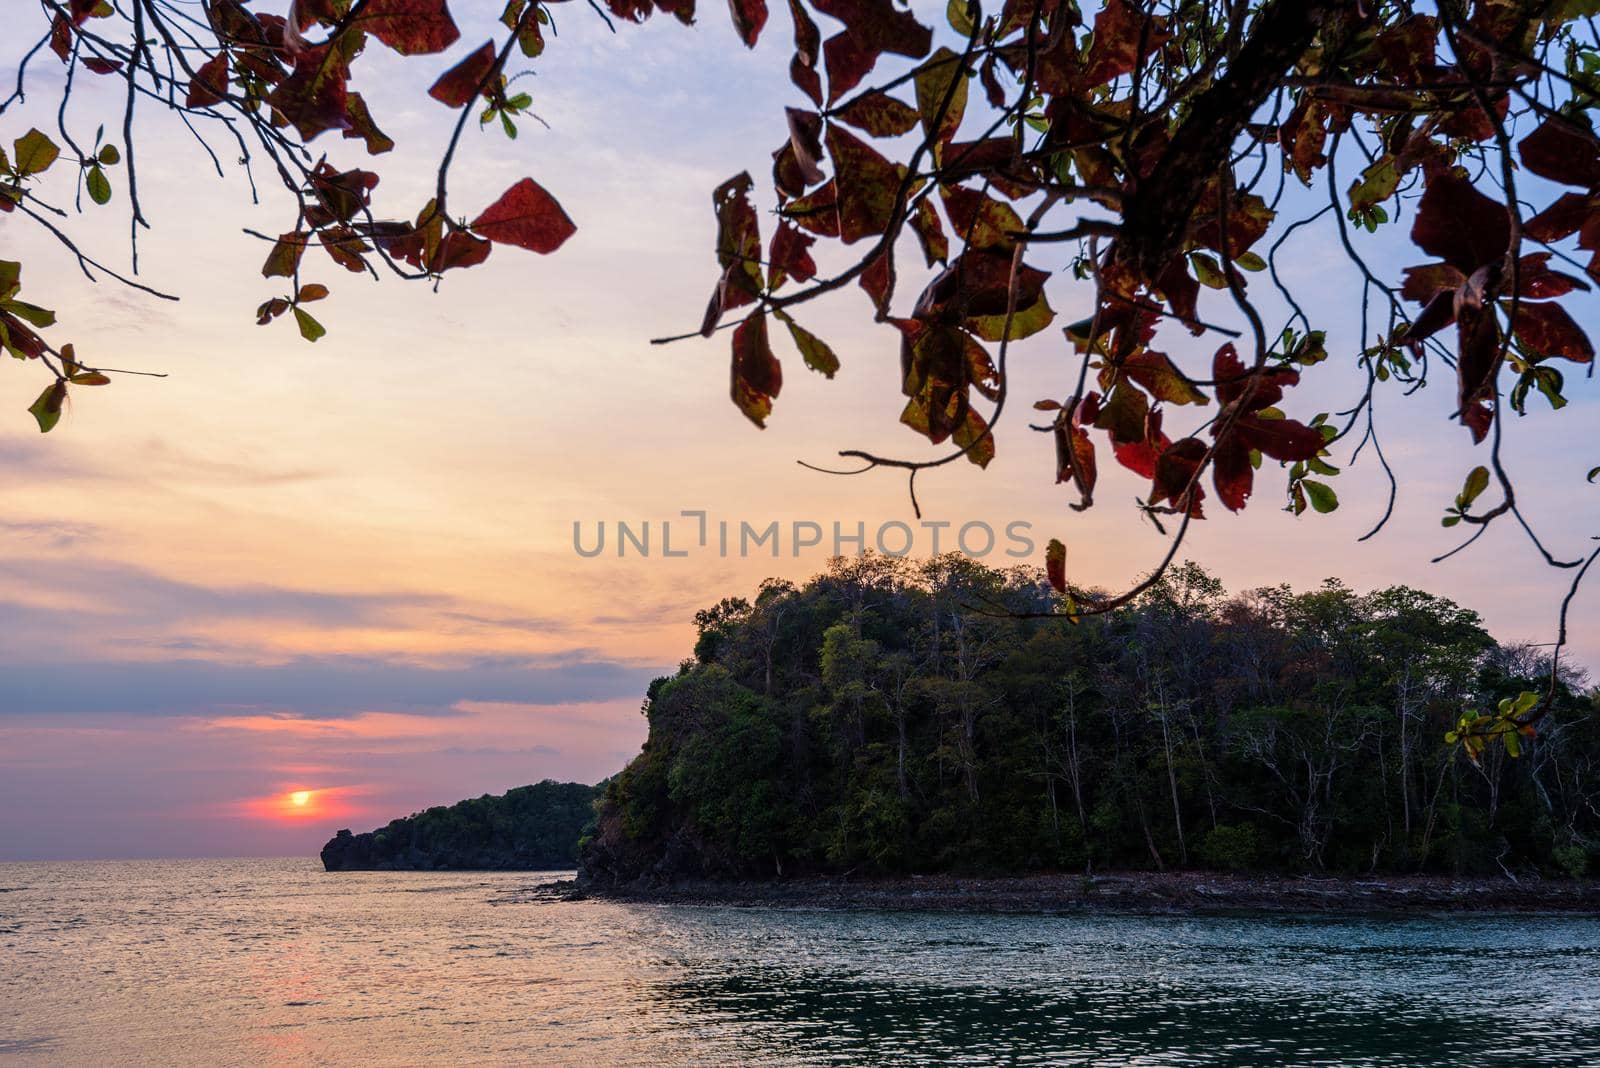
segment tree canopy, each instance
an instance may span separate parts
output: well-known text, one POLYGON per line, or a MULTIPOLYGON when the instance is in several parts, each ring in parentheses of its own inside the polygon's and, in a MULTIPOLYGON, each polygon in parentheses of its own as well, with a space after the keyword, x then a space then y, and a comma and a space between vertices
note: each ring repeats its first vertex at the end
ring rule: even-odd
MULTIPOLYGON (((1515 522, 1548 564, 1581 577, 1595 556, 1572 558, 1547 546, 1521 507, 1501 449, 1507 413, 1566 406, 1569 370, 1593 365, 1594 347, 1571 310, 1600 270, 1600 143, 1590 121, 1600 90, 1595 0, 1104 0, 952 0, 938 20, 885 0, 788 0, 794 98, 772 140, 773 211, 763 219, 748 169, 714 189, 715 281, 699 334, 728 333, 732 401, 759 427, 772 415, 784 378, 773 335, 786 333, 803 365, 831 378, 840 357, 798 320, 801 304, 850 287, 865 292, 864 310, 898 338, 904 425, 945 451, 925 460, 843 450, 859 471, 887 468, 916 473, 963 459, 983 467, 995 456, 994 426, 1008 407, 1007 353, 1013 341, 1060 329, 1059 388, 1033 401, 1037 429, 1055 440, 1054 478, 1078 510, 1094 505, 1098 470, 1110 460, 1149 481, 1138 511, 1173 528, 1165 555, 1133 590, 1093 597, 1069 576, 1064 543, 1052 540, 1045 564, 1069 615, 1114 611, 1160 579, 1193 522, 1217 508, 1242 511, 1270 473, 1295 514, 1338 507, 1331 447, 1352 440, 1384 461, 1372 401, 1381 389, 1410 394, 1441 374, 1451 379, 1459 426, 1436 431, 1485 448, 1440 519, 1477 537, 1497 521, 1515 522), (1361 286, 1359 345, 1330 353, 1325 314, 1287 284, 1279 266, 1297 230, 1331 223, 1346 266, 1361 286), (1359 397, 1337 397, 1318 385, 1318 364, 1353 361, 1365 380, 1359 397), (1050 295, 1069 283, 1093 287, 1092 315, 1059 324, 1050 295), (1413 255, 1378 263, 1362 238, 1389 227, 1408 236, 1413 255), (838 250, 845 267, 819 268, 823 248, 838 250)), ((509 0, 496 39, 463 42, 446 0, 294 0, 286 6, 230 0, 39 0, 35 33, 2 111, 24 95, 38 63, 65 66, 56 131, 18 130, 0 161, 0 211, 25 218, 74 251, 85 271, 136 284, 140 212, 135 125, 140 108, 176 113, 204 144, 278 180, 286 213, 261 270, 285 288, 254 309, 258 323, 291 322, 311 342, 326 331, 309 306, 329 297, 340 270, 426 280, 480 264, 501 244, 552 254, 576 229, 553 193, 526 176, 488 205, 452 202, 448 176, 472 120, 515 139, 533 100, 516 82, 555 40, 557 3, 509 0), (435 105, 459 112, 425 204, 375 202, 380 173, 348 158, 389 152, 385 105, 349 88, 364 54, 379 45, 414 61, 435 105), (69 233, 67 200, 91 212, 110 199, 114 181, 126 186, 133 256, 126 276, 69 233), (67 107, 78 78, 116 79, 126 87, 119 113, 84 120, 67 107)), ((113 372, 53 336, 54 313, 21 297, 21 263, 0 261, 0 345, 47 372, 32 413, 43 431, 55 425, 70 388, 105 385, 113 372)), ((657 12, 691 23, 695 0, 590 0, 600 19, 639 23, 657 12)), ((734 48, 775 32, 767 0, 730 0, 734 48)), ((29 45, 18 16, 11 39, 29 45)))
POLYGON ((645 709, 651 731, 641 754, 607 785, 582 862, 595 877, 621 880, 860 872, 1080 870, 1116 867, 1582 874, 1599 855, 1600 715, 1584 679, 1564 672, 1544 730, 1461 761, 1445 734, 1463 707, 1511 702, 1549 668, 1539 649, 1495 643, 1473 611, 1411 587, 1359 593, 1333 579, 1306 593, 1275 586, 1232 596, 1195 564, 1180 564, 1129 605, 1078 624, 1029 616, 1055 598, 1038 569, 993 570, 953 553, 921 564, 879 557, 841 560, 802 586, 769 581, 753 599, 731 598, 699 615, 695 657, 651 686, 645 709), (977 598, 1013 608, 1010 614, 974 615, 962 607, 977 598))

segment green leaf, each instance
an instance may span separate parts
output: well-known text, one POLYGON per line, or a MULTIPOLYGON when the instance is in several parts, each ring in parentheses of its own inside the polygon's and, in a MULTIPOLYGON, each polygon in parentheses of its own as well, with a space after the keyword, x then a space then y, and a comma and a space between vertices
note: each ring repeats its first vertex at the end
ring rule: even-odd
POLYGON ((509 139, 515 140, 518 135, 518 130, 514 122, 505 111, 501 111, 499 115, 502 127, 509 139))
POLYGON ((14 142, 15 158, 15 171, 24 176, 42 173, 50 167, 59 156, 59 148, 51 139, 34 127, 14 142))
POLYGON ((299 307, 295 307, 293 311, 301 336, 310 342, 314 342, 326 334, 326 330, 316 319, 299 307))
POLYGON ((111 144, 107 144, 100 149, 97 157, 99 162, 104 165, 108 166, 117 165, 120 161, 120 153, 116 146, 111 144))
POLYGON ((1488 487, 1490 475, 1488 469, 1481 465, 1474 468, 1467 477, 1461 494, 1457 500, 1458 505, 1464 510, 1488 487))
POLYGON ((1313 472, 1327 476, 1334 476, 1338 474, 1340 469, 1329 464, 1316 457, 1307 460, 1307 467, 1313 472))
POLYGON ((112 194, 112 188, 105 174, 99 165, 90 168, 86 177, 86 186, 92 200, 99 205, 105 205, 110 201, 112 194))
POLYGON ((1338 499, 1335 491, 1324 483, 1313 480, 1307 479, 1302 481, 1312 508, 1319 513, 1326 514, 1335 510, 1338 506, 1338 499))
POLYGON ((967 0, 949 0, 947 7, 947 19, 951 27, 958 33, 969 38, 973 35, 974 25, 968 13, 968 5, 967 0))
POLYGON ((1502 741, 1509 756, 1513 758, 1519 758, 1521 749, 1519 737, 1515 731, 1510 731, 1501 735, 1502 741))
POLYGON ((1227 289, 1226 277, 1218 261, 1207 253, 1196 252, 1190 254, 1190 261, 1194 268, 1196 277, 1202 284, 1214 289, 1227 289))
POLYGON ((58 423, 67 393, 66 384, 57 380, 43 391, 28 410, 35 418, 42 433, 48 432, 58 423))
POLYGON ((36 327, 45 328, 54 325, 57 319, 54 312, 26 302, 11 300, 6 300, 0 306, 4 310, 36 327))
POLYGON ((1234 264, 1245 271, 1258 272, 1266 269, 1268 263, 1260 256, 1253 252, 1245 251, 1234 258, 1234 264))
POLYGON ((782 315, 791 336, 807 367, 831 379, 840 368, 840 363, 836 355, 827 344, 805 329, 786 315, 782 315))

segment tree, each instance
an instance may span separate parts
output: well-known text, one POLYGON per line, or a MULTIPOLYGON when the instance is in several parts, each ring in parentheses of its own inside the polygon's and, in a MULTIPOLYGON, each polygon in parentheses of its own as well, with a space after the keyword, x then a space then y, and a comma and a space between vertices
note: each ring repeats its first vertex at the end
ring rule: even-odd
MULTIPOLYGON (((1297 514, 1337 508, 1331 446, 1354 439, 1383 461, 1373 399, 1381 391, 1412 392, 1441 366, 1454 369, 1458 432, 1487 449, 1440 520, 1475 533, 1510 515, 1550 566, 1573 570, 1575 588, 1596 556, 1572 560, 1546 546, 1521 508, 1500 448, 1507 413, 1567 404, 1564 366, 1593 364, 1594 347, 1569 310, 1600 269, 1600 147, 1590 118, 1600 94, 1593 0, 1106 0, 1093 10, 1069 0, 952 0, 939 30, 888 0, 789 0, 796 99, 771 158, 776 220, 763 228, 747 170, 715 189, 717 279, 699 334, 730 330, 732 400, 759 427, 770 417, 784 377, 770 337, 781 325, 808 368, 832 377, 839 357, 795 318, 800 305, 855 284, 901 346, 905 425, 947 451, 927 460, 843 450, 862 470, 893 468, 915 474, 963 459, 985 467, 995 454, 994 427, 1007 407, 1009 346, 1054 324, 1050 294, 1071 280, 1093 286, 1092 315, 1067 327, 1059 390, 1034 402, 1057 446, 1054 479, 1092 507, 1102 452, 1150 483, 1139 513, 1175 525, 1166 553, 1133 589, 1107 597, 1068 582, 1061 542, 1046 556, 1069 615, 1113 611, 1155 583, 1206 506, 1206 484, 1225 510, 1244 509, 1268 460, 1282 470, 1285 506, 1297 514), (1363 293, 1356 363, 1366 380, 1359 397, 1336 397, 1315 383, 1328 336, 1277 269, 1287 241, 1320 228, 1345 254, 1363 293), (1407 216, 1414 256, 1377 264, 1363 238, 1407 216), (836 242, 848 266, 824 273, 812 251, 836 242), (1289 313, 1270 322, 1269 280, 1289 313), (1311 415, 1292 419, 1280 405, 1293 394, 1311 415)), ((376 124, 384 106, 349 89, 351 73, 372 40, 408 57, 440 54, 460 37, 445 0, 293 0, 285 18, 234 0, 206 0, 199 13, 173 0, 40 0, 37 41, 22 59, 10 106, 52 52, 68 75, 125 81, 125 106, 97 133, 20 131, 1 166, 0 211, 19 214, 72 248, 84 268, 144 287, 81 249, 60 223, 60 175, 103 204, 118 167, 126 178, 136 274, 139 213, 134 112, 161 107, 276 173, 294 218, 272 242, 262 273, 285 279, 286 291, 255 309, 263 325, 287 316, 313 342, 325 331, 306 306, 329 296, 324 254, 340 269, 425 280, 480 263, 500 244, 553 253, 575 229, 553 195, 527 177, 470 219, 452 213, 447 180, 470 117, 514 137, 532 99, 513 89, 521 67, 544 50, 553 7, 537 0, 509 0, 502 33, 443 69, 425 58, 433 99, 460 112, 429 201, 399 218, 377 217, 371 199, 379 174, 328 160, 344 138, 377 156, 394 145, 376 124)), ((43 337, 53 313, 19 299, 20 264, 0 265, 0 344, 50 375, 32 410, 43 431, 55 424, 70 387, 106 384, 110 371, 43 337)), ((657 10, 691 22, 694 0, 604 0, 612 17, 641 22, 657 10)), ((1554 670, 1543 698, 1474 734, 1502 740, 1546 714, 1558 686, 1554 670)), ((769 23, 767 0, 730 0, 737 39, 752 47, 769 23)))
POLYGON ((1469 610, 1410 588, 1359 594, 1334 581, 1305 594, 1277 588, 1229 598, 1205 572, 1186 564, 1133 604, 1083 621, 979 615, 980 631, 952 632, 947 612, 953 587, 1022 600, 1050 589, 1041 574, 996 571, 944 557, 921 568, 845 561, 803 584, 768 589, 763 602, 789 619, 769 663, 763 654, 766 622, 753 614, 727 620, 725 640, 651 687, 648 739, 641 754, 607 786, 586 864, 604 878, 871 872, 1059 870, 1206 865, 1235 869, 1580 874, 1600 858, 1600 716, 1584 679, 1565 670, 1544 728, 1516 748, 1485 748, 1476 764, 1454 759, 1444 732, 1462 708, 1512 702, 1549 668, 1547 651, 1494 644, 1469 610))

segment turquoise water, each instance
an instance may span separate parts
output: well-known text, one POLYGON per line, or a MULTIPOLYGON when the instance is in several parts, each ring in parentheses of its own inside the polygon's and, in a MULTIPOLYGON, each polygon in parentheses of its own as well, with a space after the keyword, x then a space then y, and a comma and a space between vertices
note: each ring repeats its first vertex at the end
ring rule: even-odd
POLYGON ((692 908, 538 901, 518 891, 542 879, 525 873, 338 873, 298 859, 0 865, 0 1065, 240 1064, 845 1065, 1600 1064, 1600 921, 1558 918, 1411 920, 1280 918, 1039 917, 692 908))

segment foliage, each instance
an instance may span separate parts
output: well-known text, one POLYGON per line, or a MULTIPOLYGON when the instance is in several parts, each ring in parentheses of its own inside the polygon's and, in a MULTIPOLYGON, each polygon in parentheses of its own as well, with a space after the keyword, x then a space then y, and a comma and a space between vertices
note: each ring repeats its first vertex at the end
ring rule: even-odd
POLYGON ((592 818, 599 787, 546 780, 534 785, 514 788, 501 795, 485 795, 448 806, 437 806, 394 821, 372 832, 355 835, 344 829, 323 848, 323 860, 328 869, 476 869, 559 869, 573 866, 581 833, 592 818))
POLYGON ((994 571, 954 554, 921 564, 876 556, 840 560, 802 587, 771 582, 755 600, 731 598, 697 615, 697 657, 651 687, 645 749, 605 790, 582 862, 598 878, 748 877, 810 872, 1021 871, 1124 867, 1496 873, 1507 870, 1580 873, 1600 849, 1600 710, 1581 678, 1563 672, 1542 729, 1514 749, 1478 747, 1475 761, 1453 759, 1466 740, 1444 741, 1463 709, 1500 708, 1550 669, 1531 647, 1496 645, 1472 611, 1403 586, 1359 594, 1333 580, 1304 594, 1271 587, 1231 597, 1197 565, 1181 564, 1130 605, 1077 623, 1028 615, 1054 598, 1046 577, 1032 570, 994 571))
MULTIPOLYGON (((771 418, 785 378, 772 336, 787 333, 807 367, 832 378, 842 358, 796 318, 799 305, 857 284, 901 353, 902 423, 945 451, 931 461, 843 451, 866 466, 916 472, 962 459, 987 466, 1008 396, 1008 346, 1054 327, 1062 282, 1091 285, 1090 315, 1063 328, 1060 388, 1034 404, 1057 447, 1053 478, 1091 508, 1105 455, 1147 482, 1140 513, 1178 526, 1147 584, 1156 581, 1205 507, 1206 483, 1226 510, 1243 510, 1277 464, 1288 511, 1326 513, 1340 507, 1332 448, 1351 437, 1378 442, 1372 402, 1380 388, 1414 393, 1437 367, 1453 369, 1457 419, 1487 451, 1441 518, 1480 533, 1509 513, 1552 567, 1585 565, 1546 548, 1521 510, 1499 446, 1507 409, 1523 414, 1535 393, 1556 410, 1567 404, 1565 366, 1594 364, 1594 347, 1571 310, 1600 268, 1600 143, 1591 120, 1600 92, 1600 51, 1591 4, 1572 0, 1377 0, 1101 0, 952 0, 936 27, 889 0, 789 0, 794 98, 771 158, 776 218, 762 224, 748 170, 713 191, 717 277, 699 333, 730 329, 730 396, 757 427, 771 418), (1278 268, 1287 241, 1319 230, 1362 288, 1355 362, 1366 382, 1354 399, 1303 384, 1330 355, 1327 323, 1315 322, 1278 268), (1402 229, 1415 252, 1381 263, 1364 235, 1402 229), (1279 323, 1261 297, 1269 280, 1287 313, 1279 323)), ((257 322, 291 321, 309 342, 327 332, 308 306, 329 296, 328 269, 428 280, 484 262, 498 244, 555 252, 576 228, 551 192, 526 177, 470 219, 449 200, 448 175, 470 118, 513 139, 535 100, 512 86, 555 37, 550 3, 508 0, 498 36, 437 61, 461 37, 446 0, 295 0, 284 17, 242 0, 207 0, 197 11, 174 0, 40 0, 36 40, 1 111, 25 92, 29 63, 49 51, 66 69, 58 135, 21 130, 0 162, 0 211, 23 215, 68 245, 86 271, 110 272, 60 229, 42 181, 68 175, 96 206, 112 201, 118 166, 135 239, 142 225, 133 131, 136 108, 167 108, 277 173, 294 211, 262 267, 286 287, 256 307, 257 322), (376 121, 394 102, 367 99, 350 87, 373 41, 425 69, 431 99, 459 113, 427 203, 377 214, 378 172, 329 160, 347 140, 374 157, 395 147, 376 121), (123 145, 75 140, 65 118, 75 76, 124 81, 123 145)), ((106 374, 42 339, 53 314, 15 301, 18 265, 0 272, 0 344, 52 372, 32 411, 42 431, 56 426, 70 386, 102 384, 106 374)), ((1145 590, 1095 597, 1069 583, 1062 544, 1049 570, 1071 616, 1113 611, 1145 590)), ((658 10, 692 23, 692 0, 596 0, 602 18, 638 23, 658 10)), ((753 47, 770 24, 767 0, 733 0, 731 47, 753 47)), ((1519 723, 1546 715, 1550 691, 1519 723)))

